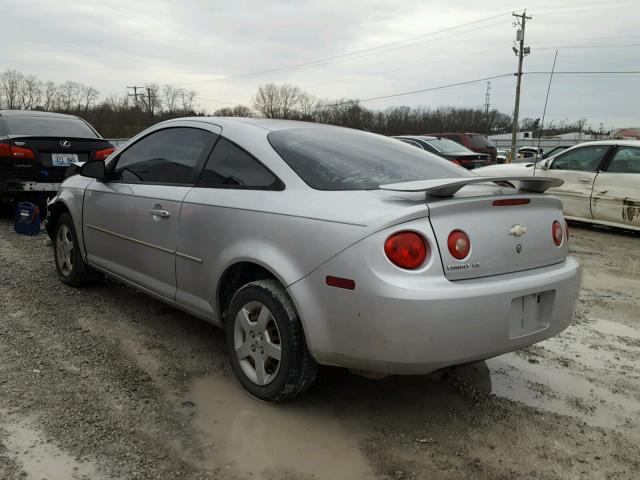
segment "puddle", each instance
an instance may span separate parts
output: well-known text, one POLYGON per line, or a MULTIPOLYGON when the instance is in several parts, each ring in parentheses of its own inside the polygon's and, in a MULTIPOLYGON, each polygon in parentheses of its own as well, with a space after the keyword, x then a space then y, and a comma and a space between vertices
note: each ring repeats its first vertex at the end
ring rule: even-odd
POLYGON ((209 445, 208 464, 212 470, 222 462, 225 468, 247 478, 258 479, 283 478, 304 478, 342 480, 374 477, 373 472, 360 451, 359 443, 364 437, 358 431, 358 425, 329 404, 314 403, 313 399, 305 398, 305 402, 276 405, 263 404, 247 396, 233 377, 224 376, 202 378, 194 384, 189 399, 194 402, 197 410, 195 422, 204 433, 204 444, 209 445))
POLYGON ((7 453, 23 469, 25 480, 67 480, 71 479, 82 480, 99 480, 105 478, 97 472, 94 464, 80 462, 60 449, 54 444, 44 441, 40 432, 23 419, 19 421, 13 419, 4 411, 0 410, 0 426, 9 435, 1 441, 7 449, 7 453))

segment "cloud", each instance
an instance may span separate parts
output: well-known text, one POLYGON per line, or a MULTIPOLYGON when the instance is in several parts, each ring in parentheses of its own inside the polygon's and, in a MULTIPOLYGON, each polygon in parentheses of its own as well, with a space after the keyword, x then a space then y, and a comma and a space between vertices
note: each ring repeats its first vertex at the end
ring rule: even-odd
MULTIPOLYGON (((402 2, 382 0, 362 1, 216 1, 208 0, 139 2, 119 0, 105 0, 90 2, 4 0, 0 40, 5 47, 0 52, 2 65, 59 82, 72 80, 95 86, 104 94, 124 94, 127 85, 149 83, 185 83, 290 66, 417 36, 503 13, 502 17, 409 42, 405 48, 384 49, 302 69, 290 70, 254 78, 231 78, 188 85, 199 93, 201 106, 211 110, 223 106, 212 99, 247 103, 259 85, 271 81, 295 83, 305 90, 326 98, 365 98, 426 88, 515 71, 517 61, 510 49, 516 34, 509 14, 514 4, 502 0, 444 2, 409 0, 402 2)), ((590 0, 566 0, 550 5, 548 0, 530 1, 529 9, 534 18, 527 26, 527 41, 533 52, 525 61, 525 70, 550 70, 555 46, 622 45, 640 44, 635 25, 640 22, 640 4, 625 0, 604 4, 590 0)), ((553 83, 548 114, 570 119, 585 117, 590 121, 618 127, 638 122, 629 102, 637 88, 638 76, 558 76, 553 83)), ((557 70, 585 70, 640 69, 640 47, 560 48, 557 70)), ((434 106, 447 105, 482 106, 486 84, 480 84, 367 103, 373 109, 397 104, 434 106)), ((548 76, 538 75, 524 77, 521 116, 541 116, 548 76)), ((514 77, 493 81, 491 105, 507 113, 513 109, 514 77)))

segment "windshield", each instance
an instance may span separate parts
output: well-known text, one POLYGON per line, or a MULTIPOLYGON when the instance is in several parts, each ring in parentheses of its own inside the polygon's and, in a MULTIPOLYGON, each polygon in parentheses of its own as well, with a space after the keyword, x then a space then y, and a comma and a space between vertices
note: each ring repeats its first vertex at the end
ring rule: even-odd
POLYGON ((397 140, 379 135, 349 129, 328 127, 313 127, 270 132, 268 139, 272 146, 291 168, 312 188, 320 190, 356 190, 377 189, 380 185, 427 179, 473 176, 468 171, 451 163, 446 160, 397 140))
POLYGON ((75 118, 36 116, 4 116, 4 121, 9 135, 20 136, 72 137, 83 138, 98 138, 95 132, 82 120, 75 118))
POLYGON ((426 144, 427 143, 442 153, 448 154, 449 153, 468 153, 472 151, 463 146, 451 140, 442 138, 442 139, 425 140, 426 144))

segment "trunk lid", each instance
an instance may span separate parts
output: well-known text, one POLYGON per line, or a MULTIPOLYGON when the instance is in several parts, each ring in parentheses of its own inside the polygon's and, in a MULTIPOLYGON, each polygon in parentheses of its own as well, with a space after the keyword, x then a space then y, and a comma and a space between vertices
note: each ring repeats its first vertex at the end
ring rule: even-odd
POLYGON ((92 160, 96 151, 112 147, 110 142, 101 138, 85 138, 33 136, 10 136, 10 143, 14 146, 31 150, 35 155, 35 159, 24 159, 12 158, 12 177, 36 181, 55 182, 62 181, 68 166, 74 162, 86 162, 92 160))
POLYGON ((565 226, 559 201, 551 197, 530 195, 496 195, 480 197, 463 197, 429 203, 431 224, 437 240, 445 275, 450 280, 461 280, 515 272, 555 264, 563 261, 568 253, 566 235, 560 247, 553 242, 552 229, 553 221, 559 221, 564 232, 565 226), (455 230, 462 230, 469 237, 471 248, 468 257, 461 260, 456 259, 450 252, 448 246, 448 235, 455 230), (529 204, 498 206, 494 205, 494 200, 508 200, 511 199, 529 199, 529 204))
POLYGON ((568 253, 566 231, 561 202, 553 197, 540 195, 549 188, 562 185, 563 181, 558 179, 515 176, 505 177, 481 177, 475 176, 427 180, 379 186, 383 190, 410 192, 424 192, 429 210, 429 220, 436 237, 446 278, 450 280, 463 280, 515 272, 560 263, 565 259, 568 253), (448 246, 449 235, 456 230, 460 230, 468 236, 471 247, 468 256, 458 261, 450 252, 448 246), (558 247, 554 242, 552 231, 554 221, 559 222, 563 233, 562 243, 558 247), (507 200, 522 200, 523 204, 509 206, 507 200), (495 182, 505 186, 499 187, 495 182))

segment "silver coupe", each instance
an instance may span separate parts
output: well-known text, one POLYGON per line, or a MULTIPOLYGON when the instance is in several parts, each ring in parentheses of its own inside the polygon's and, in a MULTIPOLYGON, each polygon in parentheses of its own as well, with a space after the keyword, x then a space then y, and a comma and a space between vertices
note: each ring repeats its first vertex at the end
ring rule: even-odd
POLYGON ((106 274, 225 329, 230 363, 241 384, 251 395, 270 402, 296 397, 314 381, 319 364, 385 374, 424 374, 446 366, 484 359, 528 346, 557 334, 569 326, 580 286, 580 266, 568 253, 567 234, 559 200, 541 193, 562 183, 557 179, 532 177, 483 178, 434 155, 394 139, 350 129, 302 122, 233 118, 189 118, 166 121, 143 131, 105 160, 84 163, 77 174, 66 179, 50 203, 47 230, 53 241, 56 267, 62 282, 75 287, 91 283, 106 274))

